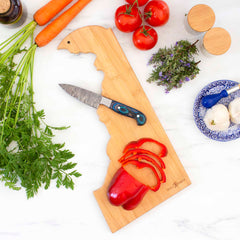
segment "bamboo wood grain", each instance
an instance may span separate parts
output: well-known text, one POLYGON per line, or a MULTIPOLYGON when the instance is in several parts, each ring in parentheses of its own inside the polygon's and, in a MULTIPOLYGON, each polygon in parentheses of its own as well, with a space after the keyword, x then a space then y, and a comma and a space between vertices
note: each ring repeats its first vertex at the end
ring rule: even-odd
MULTIPOLYGON (((105 124, 110 135, 110 139, 107 146, 107 152, 110 162, 105 179, 101 187, 93 193, 112 232, 114 232, 123 227, 167 199, 186 187, 190 184, 190 180, 179 159, 163 128, 128 61, 115 36, 111 29, 107 29, 97 26, 88 26, 77 30, 69 34, 59 45, 59 49, 67 49, 73 53, 96 53, 95 67, 104 72, 104 79, 102 83, 102 94, 107 97, 114 99, 138 109, 147 115, 147 123, 143 126, 138 126, 134 120, 127 118, 116 113, 103 106, 99 107, 97 112, 101 121, 105 124), (107 192, 108 186, 114 174, 120 166, 118 159, 121 157, 124 146, 131 141, 134 141, 144 137, 149 137, 158 140, 167 146, 168 152, 167 157, 163 158, 166 165, 166 170, 167 182, 161 186, 160 190, 156 192, 148 192, 139 206, 135 209, 131 211, 125 210, 121 207, 112 206, 108 201, 107 196, 107 192)), ((146 183, 146 179, 151 178, 151 172, 138 173, 135 169, 135 177, 146 183)), ((128 170, 133 172, 132 169, 128 170)))
POLYGON ((188 23, 193 30, 200 32, 204 32, 209 30, 214 25, 215 21, 215 14, 211 7, 207 6, 209 5, 202 4, 198 4, 191 8, 189 12, 187 17, 188 21, 188 23))
POLYGON ((231 37, 229 33, 224 29, 219 27, 215 27, 210 30, 204 35, 203 42, 204 48, 211 54, 215 55, 219 55, 223 54, 228 51, 231 45, 231 37))

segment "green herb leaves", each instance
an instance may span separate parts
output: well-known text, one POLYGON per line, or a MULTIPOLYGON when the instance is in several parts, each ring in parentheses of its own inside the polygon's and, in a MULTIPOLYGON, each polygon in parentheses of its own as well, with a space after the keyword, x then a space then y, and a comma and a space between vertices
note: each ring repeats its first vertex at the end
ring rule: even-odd
POLYGON ((75 170, 76 164, 68 161, 75 155, 68 150, 64 149, 64 144, 57 144, 53 142, 53 130, 62 130, 67 128, 65 127, 58 128, 47 125, 44 121, 45 114, 43 110, 37 111, 35 108, 33 98, 33 79, 32 77, 34 56, 37 46, 32 42, 28 49, 21 48, 26 39, 32 34, 35 27, 31 24, 20 34, 16 34, 16 36, 11 38, 0 45, 0 50, 6 50, 0 56, 0 152, 0 180, 5 182, 5 186, 18 191, 22 187, 26 189, 27 198, 33 197, 38 191, 40 187, 48 189, 52 180, 56 181, 56 187, 64 186, 73 190, 74 186, 73 177, 79 178, 82 175, 75 170), (15 65, 14 58, 18 55, 20 59, 19 63, 15 65))
POLYGON ((190 80, 194 79, 199 72, 198 63, 194 60, 194 56, 198 51, 196 45, 197 41, 192 44, 185 40, 181 40, 174 45, 170 48, 159 49, 157 53, 152 56, 149 62, 149 64, 153 65, 153 70, 150 76, 147 81, 151 83, 151 82, 155 82, 159 85, 166 87, 166 93, 168 93, 171 89, 176 88, 180 88, 184 82, 188 82, 190 80))

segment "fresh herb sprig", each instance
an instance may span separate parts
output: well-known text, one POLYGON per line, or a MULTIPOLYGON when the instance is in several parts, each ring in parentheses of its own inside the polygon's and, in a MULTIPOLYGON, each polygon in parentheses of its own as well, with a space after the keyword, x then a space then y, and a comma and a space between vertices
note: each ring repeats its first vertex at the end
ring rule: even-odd
POLYGON ((75 170, 76 163, 68 162, 74 155, 68 150, 64 149, 64 144, 53 143, 53 130, 62 130, 67 128, 63 127, 58 128, 47 125, 44 120, 45 115, 43 110, 37 111, 35 107, 33 96, 33 71, 34 57, 36 49, 36 44, 34 44, 32 35, 35 27, 35 23, 31 23, 19 33, 4 42, 0 46, 0 63, 0 159, 0 180, 5 182, 5 186, 18 191, 22 187, 26 189, 27 198, 31 198, 38 192, 39 188, 43 186, 48 189, 52 180, 56 181, 56 187, 64 186, 73 190, 74 186, 73 177, 79 177, 82 175, 75 170), (29 37, 32 38, 29 49, 22 46, 29 37), (15 57, 21 56, 18 64, 15 63, 15 57))
POLYGON ((175 43, 175 45, 168 48, 163 48, 159 49, 157 53, 152 56, 149 62, 150 65, 153 65, 153 69, 147 81, 151 83, 152 82, 156 82, 157 85, 166 86, 166 93, 167 93, 174 88, 180 88, 184 82, 188 82, 190 80, 194 79, 199 72, 198 63, 199 65, 200 61, 196 62, 194 57, 198 52, 196 45, 197 41, 193 43, 193 44, 186 40, 182 40, 175 43))

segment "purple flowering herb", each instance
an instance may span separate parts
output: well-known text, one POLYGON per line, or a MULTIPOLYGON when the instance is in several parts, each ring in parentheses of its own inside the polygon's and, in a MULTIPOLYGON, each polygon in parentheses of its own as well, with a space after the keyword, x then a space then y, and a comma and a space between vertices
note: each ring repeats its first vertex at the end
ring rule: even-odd
MULTIPOLYGON (((164 48, 159 50, 155 57, 150 59, 155 67, 152 76, 151 75, 148 82, 156 81, 159 85, 166 86, 166 93, 170 92, 172 88, 179 88, 185 83, 193 79, 199 72, 199 70, 195 63, 195 61, 192 55, 189 51, 189 46, 193 46, 189 42, 185 41, 176 41, 174 46, 168 49, 164 48)), ((197 53, 194 48, 193 54, 197 53)))
POLYGON ((151 65, 151 59, 150 59, 147 64, 147 65, 151 65))
POLYGON ((169 93, 169 90, 165 89, 165 93, 169 93))
POLYGON ((152 55, 147 65, 150 65, 152 62, 154 55, 152 55))

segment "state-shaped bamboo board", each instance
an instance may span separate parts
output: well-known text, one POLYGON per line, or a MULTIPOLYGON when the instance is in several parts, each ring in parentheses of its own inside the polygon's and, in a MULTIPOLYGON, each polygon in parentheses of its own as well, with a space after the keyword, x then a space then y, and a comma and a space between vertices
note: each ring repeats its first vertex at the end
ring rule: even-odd
MULTIPOLYGON (((135 120, 116 113, 104 106, 100 106, 97 111, 100 120, 105 124, 110 135, 110 139, 107 145, 107 151, 110 161, 106 176, 102 186, 93 193, 112 232, 114 232, 123 227, 167 199, 186 187, 191 184, 189 178, 176 153, 157 116, 126 57, 121 47, 112 30, 97 26, 88 26, 76 30, 69 34, 59 45, 59 49, 67 49, 72 53, 92 53, 96 54, 95 67, 104 72, 104 79, 102 83, 102 95, 118 101, 135 108, 146 114, 147 120, 146 125, 138 126, 135 120), (110 204, 107 198, 107 190, 110 182, 113 176, 120 166, 118 160, 122 155, 123 149, 127 143, 137 140, 144 137, 153 138, 166 145, 168 152, 167 156, 163 158, 166 166, 165 171, 167 180, 157 192, 148 192, 138 207, 130 211, 125 210, 121 207, 117 207, 110 204)), ((140 173, 142 174, 136 174, 136 178, 145 183, 146 179, 151 180, 151 172, 140 173)))

